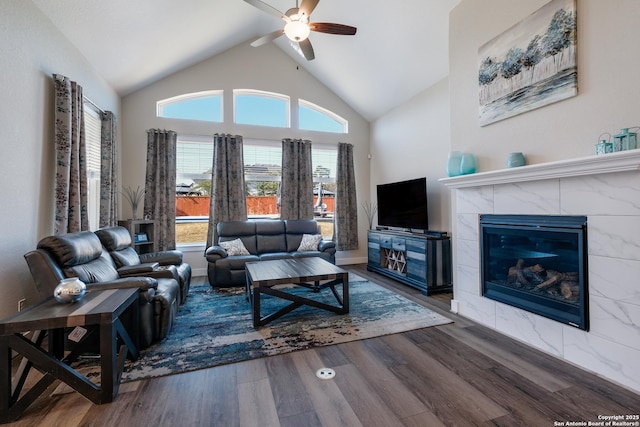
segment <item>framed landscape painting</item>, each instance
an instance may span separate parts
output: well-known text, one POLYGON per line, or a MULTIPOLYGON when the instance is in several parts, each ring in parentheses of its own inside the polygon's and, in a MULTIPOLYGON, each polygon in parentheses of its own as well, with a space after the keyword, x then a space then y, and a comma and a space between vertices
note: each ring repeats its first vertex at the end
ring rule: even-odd
POLYGON ((483 126, 577 95, 577 68, 576 53, 577 47, 576 0, 552 0, 533 14, 479 48, 479 65, 478 72, 479 94, 479 124, 483 126))

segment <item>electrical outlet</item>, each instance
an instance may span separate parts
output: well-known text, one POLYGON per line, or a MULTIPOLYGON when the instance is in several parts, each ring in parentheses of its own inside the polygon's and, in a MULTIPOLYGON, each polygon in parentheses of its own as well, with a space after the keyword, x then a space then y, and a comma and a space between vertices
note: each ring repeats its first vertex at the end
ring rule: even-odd
POLYGON ((19 300, 18 303, 18 311, 22 311, 24 308, 26 301, 26 299, 22 298, 24 299, 19 300))

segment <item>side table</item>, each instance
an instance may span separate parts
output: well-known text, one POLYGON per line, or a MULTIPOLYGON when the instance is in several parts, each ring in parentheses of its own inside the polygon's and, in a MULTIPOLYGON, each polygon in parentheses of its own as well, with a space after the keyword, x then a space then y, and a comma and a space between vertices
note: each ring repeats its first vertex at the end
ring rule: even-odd
POLYGON ((137 346, 139 314, 138 309, 138 288, 89 291, 79 302, 67 304, 59 303, 52 297, 0 321, 0 423, 15 421, 55 380, 61 380, 96 404, 112 402, 117 394, 127 352, 135 360, 139 354, 137 346), (88 339, 81 341, 72 351, 65 355, 64 346, 64 332, 66 327, 91 327, 99 331, 100 353, 100 385, 96 385, 70 366, 86 350, 88 339), (22 389, 32 365, 44 374, 35 385, 21 396, 22 389), (128 308, 132 309, 134 330, 132 339, 119 318, 128 308), (11 349, 23 357, 24 361, 13 380, 11 349), (22 335, 26 331, 36 331, 33 342, 22 335), (46 332, 48 336, 48 350, 41 347, 46 332), (118 339, 123 343, 117 349, 118 339))

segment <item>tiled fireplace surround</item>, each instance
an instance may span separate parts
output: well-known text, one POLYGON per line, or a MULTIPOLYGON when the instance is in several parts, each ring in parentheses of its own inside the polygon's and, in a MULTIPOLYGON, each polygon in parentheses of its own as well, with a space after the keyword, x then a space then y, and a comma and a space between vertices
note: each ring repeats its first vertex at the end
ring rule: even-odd
POLYGON ((442 183, 453 190, 455 225, 453 232, 454 256, 454 293, 451 310, 459 314, 640 393, 640 149, 622 152, 441 179, 442 183), (585 331, 482 297, 480 279, 479 214, 587 215, 588 241, 590 331, 585 331))

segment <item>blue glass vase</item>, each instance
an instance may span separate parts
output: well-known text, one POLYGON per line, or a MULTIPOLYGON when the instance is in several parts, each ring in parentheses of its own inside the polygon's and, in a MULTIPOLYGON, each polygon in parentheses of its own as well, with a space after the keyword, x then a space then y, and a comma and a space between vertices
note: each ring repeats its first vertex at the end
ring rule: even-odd
POLYGON ((461 174, 471 174, 476 172, 476 160, 474 155, 470 153, 465 153, 462 155, 460 168, 461 174))
POLYGON ((524 166, 526 164, 526 160, 524 154, 520 152, 509 153, 507 160, 507 167, 511 168, 516 167, 524 166))
POLYGON ((453 151, 449 153, 447 167, 447 173, 449 177, 452 177, 461 175, 461 169, 462 153, 459 151, 453 151))

